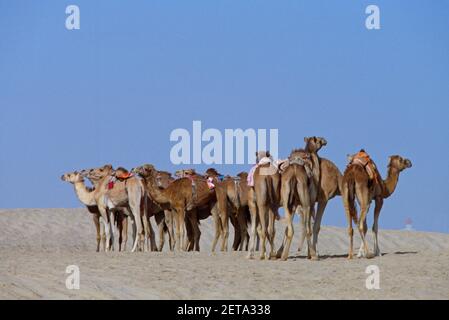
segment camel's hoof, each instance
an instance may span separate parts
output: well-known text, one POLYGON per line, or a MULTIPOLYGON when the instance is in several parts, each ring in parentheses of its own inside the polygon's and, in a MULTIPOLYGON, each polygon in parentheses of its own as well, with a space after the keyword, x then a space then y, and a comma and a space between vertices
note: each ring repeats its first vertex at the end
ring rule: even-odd
POLYGON ((248 254, 247 256, 246 254, 246 258, 250 260, 252 260, 254 258, 252 254, 248 254))
POLYGON ((313 261, 319 261, 320 259, 318 255, 314 255, 316 256, 312 256, 311 259, 313 261))
POLYGON ((352 260, 353 259, 353 255, 351 254, 349 254, 347 258, 348 260, 352 260))
POLYGON ((369 259, 371 259, 375 257, 375 255, 374 254, 369 252, 369 253, 366 254, 366 258, 369 259))

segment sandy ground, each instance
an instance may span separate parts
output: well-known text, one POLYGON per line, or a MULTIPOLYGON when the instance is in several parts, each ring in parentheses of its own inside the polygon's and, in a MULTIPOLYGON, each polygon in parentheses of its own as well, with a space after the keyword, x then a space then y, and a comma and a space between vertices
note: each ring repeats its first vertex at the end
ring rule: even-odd
MULTIPOLYGON (((202 223, 201 253, 174 253, 170 252, 142 253, 95 252, 95 230, 90 216, 85 209, 17 209, 13 210, 0 210, 0 299, 325 299, 449 299, 449 234, 402 231, 380 230, 380 247, 385 256, 369 259, 355 259, 349 262, 346 258, 348 240, 345 229, 333 227, 323 227, 320 235, 319 252, 322 257, 321 261, 310 261, 295 252, 300 228, 295 226, 296 233, 289 261, 270 261, 246 260, 244 252, 209 253, 213 231, 211 219, 202 223), (368 265, 378 265, 380 272, 380 290, 368 290, 364 284, 368 275, 364 272, 368 265), (68 290, 65 285, 67 275, 65 271, 68 265, 78 265, 80 270, 80 290, 68 290)), ((277 237, 281 236, 282 223, 277 223, 277 237)), ((361 240, 355 237, 356 250, 361 240)))

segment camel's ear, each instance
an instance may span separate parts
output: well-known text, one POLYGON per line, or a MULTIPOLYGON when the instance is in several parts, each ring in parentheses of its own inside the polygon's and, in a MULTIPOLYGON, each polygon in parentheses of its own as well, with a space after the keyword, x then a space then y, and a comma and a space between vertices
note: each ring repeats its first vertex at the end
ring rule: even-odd
POLYGON ((309 139, 309 137, 304 137, 304 142, 307 143, 309 139))
POLYGON ((111 164, 107 164, 103 167, 106 169, 112 169, 112 165, 111 164))

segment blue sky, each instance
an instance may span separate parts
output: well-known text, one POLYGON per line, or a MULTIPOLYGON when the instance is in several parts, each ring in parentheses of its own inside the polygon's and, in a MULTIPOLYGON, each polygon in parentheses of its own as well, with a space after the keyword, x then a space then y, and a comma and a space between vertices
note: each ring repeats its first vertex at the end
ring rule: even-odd
MULTIPOLYGON (((449 134, 449 1, 172 1, 22 1, 0 1, 0 195, 0 207, 80 207, 72 188, 58 179, 63 172, 110 163, 130 167, 151 162, 158 168, 173 171, 178 168, 170 163, 170 132, 177 128, 191 129, 193 120, 201 120, 204 128, 278 128, 280 157, 286 157, 292 148, 303 146, 303 137, 313 135, 324 136, 329 142, 320 155, 332 159, 343 172, 347 155, 365 147, 385 176, 388 155, 399 154, 412 159, 413 168, 402 173, 396 193, 386 201, 380 219, 381 228, 402 228, 407 217, 411 217, 416 229, 449 232, 448 180, 449 134), (78 5, 81 12, 81 30, 68 31, 65 27, 65 7, 70 4, 78 5), (381 30, 365 29, 365 7, 374 3, 380 7, 381 30)), ((340 197, 331 201, 324 218, 324 224, 344 226, 346 222, 340 197)), ((217 166, 221 172, 234 174, 250 166, 217 166)), ((195 166, 200 172, 207 167, 195 166)))

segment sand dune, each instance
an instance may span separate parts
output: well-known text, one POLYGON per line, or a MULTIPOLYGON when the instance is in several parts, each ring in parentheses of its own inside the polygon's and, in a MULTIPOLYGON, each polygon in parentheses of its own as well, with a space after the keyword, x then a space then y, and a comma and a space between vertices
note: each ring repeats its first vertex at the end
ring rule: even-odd
MULTIPOLYGON (((209 253, 213 231, 211 219, 202 222, 201 253, 165 253, 95 252, 95 233, 90 214, 85 209, 16 209, 12 210, 0 210, 0 292, 0 299, 304 299, 449 299, 449 234, 385 230, 380 230, 380 247, 385 256, 372 259, 346 259, 348 241, 345 228, 323 227, 320 236, 319 251, 322 259, 316 262, 305 259, 304 255, 296 253, 299 231, 299 227, 295 225, 295 240, 292 246, 290 258, 287 262, 247 260, 244 252, 209 253), (375 264, 380 268, 380 290, 369 290, 365 288, 366 266, 375 264), (80 290, 68 290, 65 285, 67 275, 65 271, 68 265, 79 265, 81 281, 80 290)), ((278 245, 282 235, 283 223, 277 223, 278 245)), ((356 236, 355 243, 357 249, 361 240, 356 236)))

